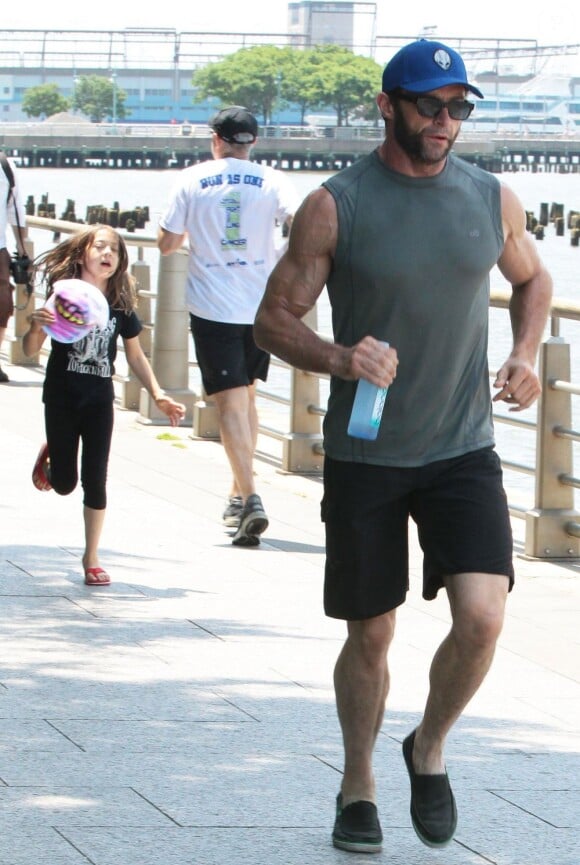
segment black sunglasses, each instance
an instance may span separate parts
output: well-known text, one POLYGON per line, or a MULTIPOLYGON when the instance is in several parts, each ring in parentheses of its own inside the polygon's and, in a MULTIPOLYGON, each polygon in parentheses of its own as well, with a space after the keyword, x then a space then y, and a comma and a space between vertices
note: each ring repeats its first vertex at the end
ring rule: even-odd
POLYGON ((434 96, 407 93, 397 91, 395 96, 401 100, 415 104, 417 111, 420 116, 431 119, 437 117, 444 108, 446 107, 449 115, 452 119, 462 121, 467 119, 470 115, 474 108, 474 103, 464 99, 456 98, 446 101, 440 99, 434 96))

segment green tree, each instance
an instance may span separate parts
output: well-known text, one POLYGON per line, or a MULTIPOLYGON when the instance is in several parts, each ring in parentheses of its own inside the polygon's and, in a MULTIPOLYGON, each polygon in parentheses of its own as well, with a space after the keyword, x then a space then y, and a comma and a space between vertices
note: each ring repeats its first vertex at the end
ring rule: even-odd
POLYGON ((76 83, 73 102, 73 108, 88 116, 92 122, 102 122, 106 117, 113 120, 126 118, 128 111, 124 104, 126 97, 125 91, 119 89, 116 84, 106 77, 93 75, 80 77, 76 83))
POLYGON ((318 68, 318 53, 310 48, 305 50, 293 50, 291 58, 284 71, 281 88, 282 105, 299 105, 301 114, 300 122, 304 123, 305 114, 309 110, 325 107, 325 95, 321 88, 319 78, 317 74, 318 68))
POLYGON ((313 50, 311 75, 313 80, 311 87, 312 94, 318 93, 320 101, 318 105, 333 108, 336 113, 338 126, 348 125, 351 117, 370 119, 377 117, 375 98, 380 88, 382 68, 376 61, 353 53, 344 47, 328 45, 313 50))
POLYGON ((53 83, 49 83, 40 85, 27 89, 23 96, 22 105, 23 112, 29 117, 38 117, 43 116, 48 117, 59 112, 67 110, 70 106, 70 101, 60 93, 57 85, 53 83))
POLYGON ((241 49, 219 61, 205 66, 195 71, 192 77, 192 82, 197 91, 195 101, 200 102, 208 98, 214 98, 222 105, 238 104, 243 105, 253 113, 263 118, 263 122, 267 125, 271 123, 281 103, 281 87, 285 75, 292 67, 293 50, 269 45, 241 49))
POLYGON ((193 72, 192 82, 197 91, 195 101, 200 102, 208 98, 215 98, 221 105, 241 104, 263 119, 265 125, 270 124, 282 106, 292 104, 300 107, 302 123, 307 109, 331 108, 336 112, 338 125, 348 125, 349 118, 377 118, 375 98, 380 86, 382 67, 373 60, 354 54, 344 47, 328 45, 306 50, 278 47, 267 45, 242 49, 215 63, 209 64, 193 72))

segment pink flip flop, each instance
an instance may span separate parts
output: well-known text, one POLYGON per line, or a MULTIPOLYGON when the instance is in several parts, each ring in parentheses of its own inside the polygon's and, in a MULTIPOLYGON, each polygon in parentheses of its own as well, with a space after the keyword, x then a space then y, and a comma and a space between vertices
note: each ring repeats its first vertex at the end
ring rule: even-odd
POLYGON ((85 585, 92 586, 105 586, 110 584, 111 580, 106 571, 99 567, 85 569, 85 585))
POLYGON ((45 442, 41 447, 34 465, 32 475, 32 480, 35 487, 42 491, 47 491, 53 489, 49 478, 50 462, 47 444, 45 442))

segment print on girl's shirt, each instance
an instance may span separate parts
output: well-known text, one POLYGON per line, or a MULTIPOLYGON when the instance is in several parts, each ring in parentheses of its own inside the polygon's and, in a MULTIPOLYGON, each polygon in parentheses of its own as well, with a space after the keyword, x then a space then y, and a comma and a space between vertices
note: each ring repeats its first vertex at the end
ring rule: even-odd
POLYGON ((115 334, 115 318, 108 321, 107 327, 102 329, 97 327, 93 328, 87 336, 72 345, 68 355, 68 362, 67 371, 98 376, 106 378, 111 376, 111 365, 109 357, 109 348, 111 340, 115 334))

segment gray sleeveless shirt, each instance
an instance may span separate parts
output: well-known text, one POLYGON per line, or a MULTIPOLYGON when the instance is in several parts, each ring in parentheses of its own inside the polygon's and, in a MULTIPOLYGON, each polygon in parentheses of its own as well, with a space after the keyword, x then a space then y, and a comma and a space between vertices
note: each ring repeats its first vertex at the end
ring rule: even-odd
POLYGON ((450 154, 443 171, 431 178, 411 178, 388 169, 375 151, 323 183, 335 200, 338 217, 338 239, 333 267, 327 283, 335 341, 349 347, 368 334, 390 343, 398 351, 398 374, 388 393, 377 440, 372 442, 351 438, 346 432, 357 383, 332 377, 324 431, 324 451, 334 459, 392 466, 420 466, 494 444, 488 365, 489 274, 502 252, 503 240, 499 181, 492 175, 450 154))

